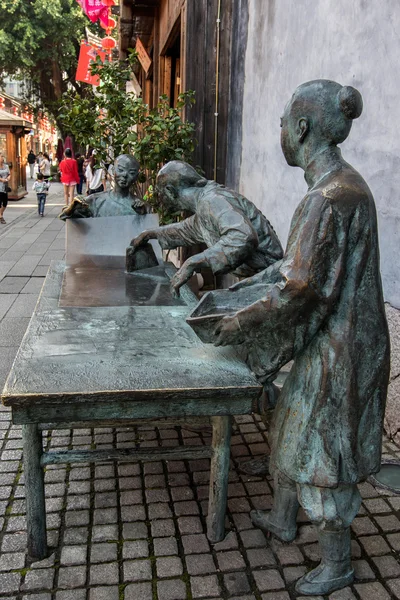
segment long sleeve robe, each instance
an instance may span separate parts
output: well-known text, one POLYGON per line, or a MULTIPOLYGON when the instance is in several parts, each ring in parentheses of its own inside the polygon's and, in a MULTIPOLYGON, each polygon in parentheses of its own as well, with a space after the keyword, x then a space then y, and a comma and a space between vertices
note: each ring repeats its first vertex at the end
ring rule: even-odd
POLYGON ((283 251, 278 238, 269 222, 255 206, 244 197, 213 182, 209 182, 205 187, 199 197, 196 213, 190 217, 178 223, 162 227, 156 230, 158 241, 163 249, 170 249, 182 246, 189 246, 200 243, 205 243, 208 247, 204 254, 209 265, 215 274, 222 273, 235 270, 239 274, 248 276, 265 268, 282 257, 283 251))
POLYGON ((237 313, 241 329, 246 332, 250 363, 266 379, 293 358, 294 364, 281 392, 271 425, 272 465, 296 482, 321 487, 334 487, 341 483, 357 483, 380 469, 381 437, 389 373, 389 341, 379 269, 379 254, 375 205, 369 188, 358 173, 347 166, 339 173, 329 175, 306 195, 294 214, 285 255, 278 268, 271 267, 271 282, 266 285, 262 298, 237 313))

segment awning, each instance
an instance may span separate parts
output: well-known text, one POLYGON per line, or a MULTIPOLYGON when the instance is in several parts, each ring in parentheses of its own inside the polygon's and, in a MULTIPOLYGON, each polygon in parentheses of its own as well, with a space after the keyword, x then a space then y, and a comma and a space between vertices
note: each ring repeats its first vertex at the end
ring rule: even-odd
POLYGON ((0 108, 0 126, 11 126, 22 127, 30 129, 34 129, 34 124, 26 120, 19 116, 14 115, 0 108))

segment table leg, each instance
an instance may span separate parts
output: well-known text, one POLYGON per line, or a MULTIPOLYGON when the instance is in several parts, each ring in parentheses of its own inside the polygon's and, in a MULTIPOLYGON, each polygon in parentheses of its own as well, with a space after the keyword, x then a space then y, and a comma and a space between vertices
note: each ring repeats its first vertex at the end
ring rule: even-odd
POLYGON ((44 485, 44 473, 41 464, 41 457, 43 452, 42 439, 42 433, 38 429, 37 424, 28 424, 22 426, 24 466, 26 504, 28 547, 28 556, 33 559, 38 560, 44 559, 47 555, 46 520, 44 485))
POLYGON ((209 499, 207 523, 207 533, 209 540, 213 543, 219 542, 224 538, 225 530, 225 519, 227 496, 230 456, 230 447, 232 420, 232 416, 224 416, 220 417, 212 417, 211 421, 213 429, 212 445, 213 453, 211 460, 210 483, 209 499))

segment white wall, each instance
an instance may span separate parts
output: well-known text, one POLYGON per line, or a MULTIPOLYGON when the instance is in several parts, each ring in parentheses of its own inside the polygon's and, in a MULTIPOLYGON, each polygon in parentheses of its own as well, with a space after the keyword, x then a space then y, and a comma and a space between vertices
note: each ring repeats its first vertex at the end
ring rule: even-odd
POLYGON ((400 308, 400 48, 400 0, 249 0, 249 25, 246 55, 243 112, 243 136, 240 191, 260 207, 276 228, 281 240, 285 245, 292 213, 307 190, 302 170, 287 166, 280 148, 280 117, 286 103, 297 86, 305 81, 322 78, 332 79, 344 85, 352 85, 361 91, 364 101, 363 115, 354 122, 349 138, 342 146, 343 155, 363 176, 371 188, 377 205, 380 230, 381 264, 386 301, 400 308))

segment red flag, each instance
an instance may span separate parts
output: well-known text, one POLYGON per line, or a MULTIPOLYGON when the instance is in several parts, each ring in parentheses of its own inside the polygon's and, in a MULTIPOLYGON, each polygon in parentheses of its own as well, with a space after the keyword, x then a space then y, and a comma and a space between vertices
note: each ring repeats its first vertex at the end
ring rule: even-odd
POLYGON ((106 27, 108 26, 108 7, 102 4, 101 0, 77 0, 81 7, 83 11, 88 17, 94 23, 98 18, 102 24, 106 27))
POLYGON ((99 76, 91 74, 90 69, 91 64, 96 58, 96 56, 100 56, 101 59, 104 63, 105 57, 105 53, 92 46, 85 42, 82 42, 81 44, 79 57, 76 75, 76 81, 82 81, 95 86, 99 85, 99 76))

